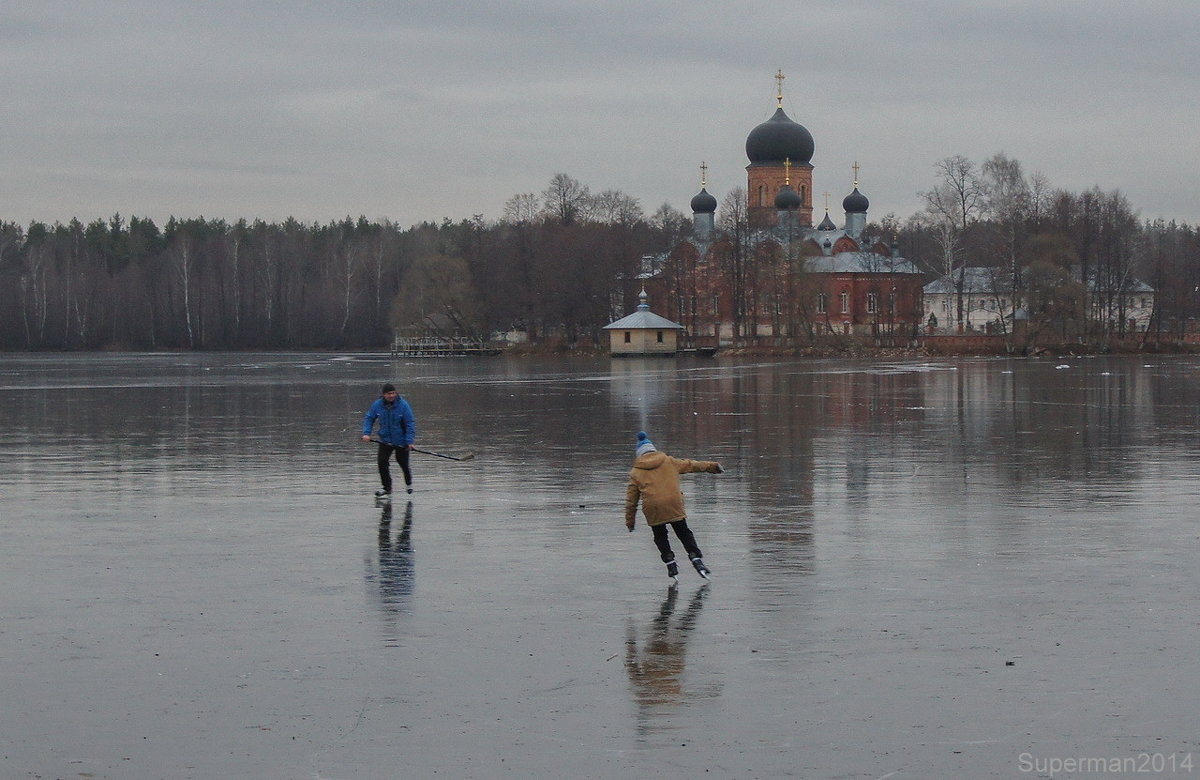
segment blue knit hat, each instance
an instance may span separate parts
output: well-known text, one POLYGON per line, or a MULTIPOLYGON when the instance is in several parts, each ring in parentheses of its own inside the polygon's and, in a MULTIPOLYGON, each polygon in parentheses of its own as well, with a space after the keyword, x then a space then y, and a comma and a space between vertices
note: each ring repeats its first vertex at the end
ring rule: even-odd
POLYGON ((657 451, 655 446, 644 431, 640 431, 637 435, 637 443, 635 452, 637 457, 649 452, 653 452, 657 451))

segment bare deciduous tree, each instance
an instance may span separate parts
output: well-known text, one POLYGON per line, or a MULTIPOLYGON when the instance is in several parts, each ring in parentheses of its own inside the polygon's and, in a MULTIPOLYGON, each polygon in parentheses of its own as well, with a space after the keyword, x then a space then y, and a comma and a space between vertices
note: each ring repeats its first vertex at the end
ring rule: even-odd
POLYGON ((963 302, 963 289, 966 265, 962 256, 963 244, 969 229, 978 218, 984 204, 984 190, 974 163, 960 154, 939 161, 935 166, 939 179, 931 190, 920 193, 926 204, 926 211, 937 228, 935 233, 942 248, 945 276, 954 278, 957 295, 957 324, 961 327, 964 319, 963 302))
POLYGON ((640 220, 644 219, 644 213, 637 199, 622 192, 614 190, 605 190, 594 197, 592 201, 591 216, 598 221, 608 224, 632 225, 640 220))
POLYGON ((563 225, 571 225, 587 218, 591 199, 589 188, 577 180, 564 173, 558 173, 553 176, 549 184, 542 194, 544 211, 563 225))
POLYGON ((541 212, 537 196, 533 193, 521 193, 511 196, 503 207, 503 221, 513 225, 531 224, 536 220, 541 212))
POLYGON ((479 297, 473 285, 469 268, 465 260, 461 257, 437 253, 429 253, 417 257, 405 273, 399 294, 393 304, 392 325, 401 330, 442 332, 446 335, 477 335, 480 326, 479 297))
POLYGON ((756 287, 753 276, 753 249, 751 245, 751 233, 745 188, 737 187, 730 191, 722 201, 719 224, 728 241, 718 254, 718 262, 729 280, 729 287, 731 291, 732 319, 735 338, 751 335, 745 332, 746 325, 755 321, 756 304, 755 295, 756 287))
POLYGON ((1001 328, 1012 322, 1020 303, 1022 287, 1021 269, 1028 261, 1023 248, 1029 237, 1030 213, 1033 194, 1020 162, 998 153, 983 163, 981 181, 984 192, 984 212, 989 221, 987 233, 990 240, 985 247, 993 256, 987 264, 990 272, 986 277, 992 282, 989 294, 998 302, 1001 328))

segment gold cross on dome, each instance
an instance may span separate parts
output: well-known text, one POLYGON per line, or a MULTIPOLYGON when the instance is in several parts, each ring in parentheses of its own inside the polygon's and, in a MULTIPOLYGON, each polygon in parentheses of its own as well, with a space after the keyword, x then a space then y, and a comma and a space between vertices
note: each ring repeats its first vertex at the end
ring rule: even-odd
POLYGON ((852 166, 854 173, 854 177, 853 182, 855 188, 858 184, 858 176, 860 167, 856 160, 852 166))
POLYGON ((782 91, 783 82, 785 77, 781 69, 778 69, 775 78, 777 82, 777 99, 779 107, 782 107, 782 100, 783 96, 782 91))
POLYGON ((700 168, 701 170, 701 184, 702 190, 706 185, 706 179, 707 165, 705 161, 702 161, 700 168))

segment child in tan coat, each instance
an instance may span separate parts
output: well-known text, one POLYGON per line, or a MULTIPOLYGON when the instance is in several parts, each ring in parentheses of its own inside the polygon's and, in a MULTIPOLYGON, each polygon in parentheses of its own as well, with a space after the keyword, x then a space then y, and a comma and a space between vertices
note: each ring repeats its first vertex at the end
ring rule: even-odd
POLYGON ((692 472, 723 473, 721 465, 716 462, 674 458, 657 450, 644 431, 637 434, 636 458, 629 475, 625 505, 625 523, 630 531, 634 531, 637 507, 640 499, 644 516, 653 533, 654 541, 668 569, 668 577, 678 580, 678 567, 668 537, 668 526, 673 529, 700 576, 708 579, 710 572, 703 562, 701 551, 687 523, 679 475, 692 472))

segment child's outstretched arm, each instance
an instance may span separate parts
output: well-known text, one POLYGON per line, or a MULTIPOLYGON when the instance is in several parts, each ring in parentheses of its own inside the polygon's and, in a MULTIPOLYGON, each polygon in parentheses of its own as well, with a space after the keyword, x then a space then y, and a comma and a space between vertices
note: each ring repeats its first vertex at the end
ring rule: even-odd
POLYGON ((672 458, 679 474, 697 472, 713 473, 717 474, 724 473, 724 469, 718 462, 694 460, 690 459, 680 459, 672 458))

